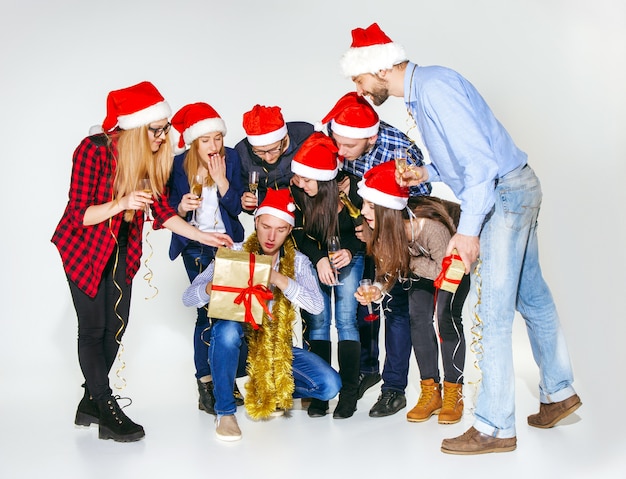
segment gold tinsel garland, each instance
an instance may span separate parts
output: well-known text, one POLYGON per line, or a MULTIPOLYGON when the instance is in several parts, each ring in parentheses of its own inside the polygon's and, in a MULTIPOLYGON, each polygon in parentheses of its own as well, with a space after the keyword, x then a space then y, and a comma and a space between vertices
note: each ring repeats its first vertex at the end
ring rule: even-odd
MULTIPOLYGON (((246 383, 245 407, 249 416, 255 420, 268 418, 276 409, 290 409, 293 404, 294 381, 292 371, 292 331, 295 311, 291 303, 279 288, 274 288, 273 320, 270 320, 265 312, 261 326, 257 331, 246 325, 246 332, 248 339, 248 347, 247 372, 250 380, 246 383)), ((292 279, 295 279, 295 247, 292 239, 288 238, 283 247, 284 253, 280 259, 278 272, 292 279)), ((243 251, 257 253, 262 252, 255 232, 244 242, 243 251)))

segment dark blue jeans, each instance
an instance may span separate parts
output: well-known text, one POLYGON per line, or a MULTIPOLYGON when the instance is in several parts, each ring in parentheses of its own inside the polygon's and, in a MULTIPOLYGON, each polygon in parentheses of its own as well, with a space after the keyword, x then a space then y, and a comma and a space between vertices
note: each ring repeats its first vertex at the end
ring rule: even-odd
POLYGON ((409 312, 408 285, 397 280, 389 294, 385 296, 382 303, 385 319, 385 358, 382 375, 383 383, 381 390, 393 390, 404 393, 408 382, 409 363, 412 345, 409 312))
MULTIPOLYGON (((196 372, 196 378, 200 378, 211 374, 211 370, 209 362, 208 346, 210 335, 210 329, 211 325, 207 313, 207 307, 197 308, 197 317, 193 335, 194 355, 194 361, 196 372)), ((191 241, 181 253, 187 274, 189 278, 190 282, 209 265, 215 256, 216 248, 201 244, 197 242, 191 241)))
MULTIPOLYGON (((358 303, 357 310, 357 325, 359 333, 361 347, 360 362, 360 373, 367 374, 379 373, 380 369, 379 358, 379 335, 381 322, 380 321, 380 308, 376 303, 372 303, 373 313, 378 315, 379 319, 375 321, 365 321, 364 317, 369 314, 367 307, 358 303)), ((371 257, 366 254, 364 262, 364 267, 363 278, 374 279, 375 271, 374 263, 371 257)))

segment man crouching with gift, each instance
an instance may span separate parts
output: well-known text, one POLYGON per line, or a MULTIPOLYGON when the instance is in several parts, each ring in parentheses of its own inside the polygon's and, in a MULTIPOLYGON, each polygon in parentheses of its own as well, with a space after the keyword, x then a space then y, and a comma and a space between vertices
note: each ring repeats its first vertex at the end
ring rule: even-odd
MULTIPOLYGON (((217 438, 226 441, 241 440, 241 432, 235 416, 236 409, 233 388, 241 355, 245 355, 248 348, 247 369, 249 380, 246 384, 245 407, 251 419, 263 419, 292 407, 294 398, 310 397, 326 401, 336 396, 341 388, 339 374, 317 355, 294 346, 292 328, 297 306, 315 315, 322 311, 324 304, 313 267, 305 255, 296 250, 290 234, 293 227, 295 205, 288 189, 276 190, 268 189, 267 195, 255 213, 255 231, 244 243, 242 249, 250 253, 267 255, 273 259, 269 283, 274 296, 268 306, 272 316, 265 313, 258 330, 243 322, 216 320, 211 328, 209 354, 214 386, 217 438)), ((192 282, 183 295, 183 303, 189 307, 201 307, 209 303, 214 272, 214 262, 192 282)))

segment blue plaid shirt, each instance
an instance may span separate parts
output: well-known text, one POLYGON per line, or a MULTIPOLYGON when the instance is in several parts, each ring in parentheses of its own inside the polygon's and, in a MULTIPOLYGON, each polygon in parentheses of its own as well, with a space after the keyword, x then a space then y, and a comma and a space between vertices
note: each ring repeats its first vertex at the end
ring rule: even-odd
MULTIPOLYGON (((419 166, 424 165, 422 152, 413 141, 402 132, 396 128, 380 120, 378 137, 372 148, 357 159, 352 161, 344 160, 342 170, 358 177, 362 178, 365 172, 377 165, 381 163, 393 160, 393 151, 397 148, 406 148, 409 156, 409 162, 419 166)), ((427 182, 410 188, 410 196, 430 195, 432 188, 431 184, 427 182)))

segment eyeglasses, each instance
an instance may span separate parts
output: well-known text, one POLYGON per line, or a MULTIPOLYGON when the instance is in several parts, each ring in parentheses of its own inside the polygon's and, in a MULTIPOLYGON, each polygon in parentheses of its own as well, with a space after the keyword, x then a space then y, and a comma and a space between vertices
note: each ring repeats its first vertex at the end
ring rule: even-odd
POLYGON ((168 122, 165 126, 157 128, 155 128, 148 126, 148 130, 152 132, 155 138, 156 138, 160 137, 163 133, 167 135, 172 125, 168 122))
POLYGON ((254 148, 252 148, 252 152, 256 155, 260 157, 267 155, 271 155, 272 156, 278 154, 280 154, 282 151, 284 139, 282 139, 277 147, 272 148, 267 150, 262 150, 254 148))

